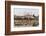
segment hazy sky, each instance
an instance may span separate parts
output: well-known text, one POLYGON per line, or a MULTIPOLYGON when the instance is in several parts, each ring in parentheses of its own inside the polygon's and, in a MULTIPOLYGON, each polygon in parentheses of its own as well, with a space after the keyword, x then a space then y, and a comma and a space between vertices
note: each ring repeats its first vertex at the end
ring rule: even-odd
POLYGON ((28 14, 33 14, 37 16, 39 12, 39 9, 35 9, 34 7, 34 9, 28 8, 14 8, 14 15, 23 16, 21 15, 28 14))

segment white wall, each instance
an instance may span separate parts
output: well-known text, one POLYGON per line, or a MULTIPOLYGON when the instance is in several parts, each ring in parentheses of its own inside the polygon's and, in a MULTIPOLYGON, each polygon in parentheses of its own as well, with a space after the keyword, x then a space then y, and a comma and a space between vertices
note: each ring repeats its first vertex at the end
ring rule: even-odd
POLYGON ((5 17, 4 19, 5 15, 4 16, 5 8, 4 10, 5 6, 4 0, 0 0, 0 36, 3 36, 5 31, 4 32, 5 26, 4 27, 5 23, 5 17))
MULTIPOLYGON (((4 0, 0 0, 0 36, 5 36, 5 1, 4 0)), ((46 33, 40 33, 40 34, 24 34, 24 35, 14 35, 14 36, 46 36, 46 33)), ((46 1, 46 0, 23 0, 23 1, 28 1, 28 2, 43 2, 46 3, 45 1, 46 1)), ((19 1, 22 1, 22 0, 19 0, 19 1)), ((46 7, 46 4, 45 4, 45 7, 46 7)), ((13 36, 13 35, 10 35, 10 36, 13 36)), ((45 11, 46 14, 46 11, 45 11)), ((45 18, 46 18, 46 15, 45 18)), ((13 0, 12 0, 13 1, 13 0)), ((15 0, 14 0, 15 1, 15 0)), ((45 9, 46 9, 46 8, 45 9)), ((45 19, 46 20, 46 19, 45 19)), ((45 31, 46 31, 46 30, 45 31)))

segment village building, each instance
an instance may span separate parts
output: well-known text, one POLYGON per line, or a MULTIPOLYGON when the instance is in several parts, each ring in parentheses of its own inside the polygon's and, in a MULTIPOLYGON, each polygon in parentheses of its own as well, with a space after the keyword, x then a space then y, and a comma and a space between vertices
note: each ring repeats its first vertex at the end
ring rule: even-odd
POLYGON ((14 21, 15 25, 17 24, 20 25, 18 24, 23 25, 31 25, 32 26, 35 22, 36 21, 37 22, 34 16, 29 14, 27 14, 23 16, 14 16, 14 21))

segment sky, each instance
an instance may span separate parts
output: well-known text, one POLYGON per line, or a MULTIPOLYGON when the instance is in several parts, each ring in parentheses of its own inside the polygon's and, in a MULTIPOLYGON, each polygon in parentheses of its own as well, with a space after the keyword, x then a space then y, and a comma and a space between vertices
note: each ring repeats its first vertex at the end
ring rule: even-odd
POLYGON ((38 16, 39 10, 39 9, 32 8, 34 9, 30 8, 14 8, 14 15, 23 16, 25 14, 32 14, 30 15, 35 14, 33 15, 38 16))

